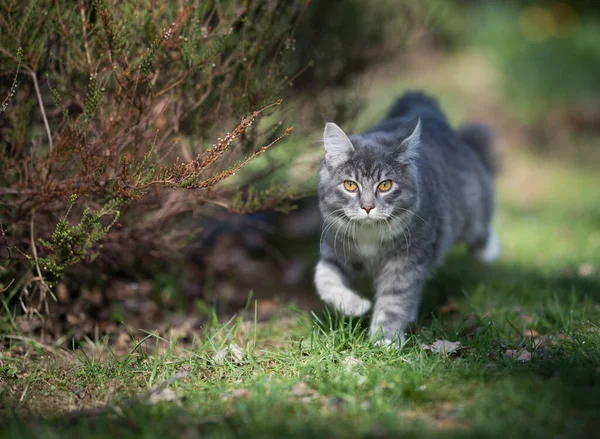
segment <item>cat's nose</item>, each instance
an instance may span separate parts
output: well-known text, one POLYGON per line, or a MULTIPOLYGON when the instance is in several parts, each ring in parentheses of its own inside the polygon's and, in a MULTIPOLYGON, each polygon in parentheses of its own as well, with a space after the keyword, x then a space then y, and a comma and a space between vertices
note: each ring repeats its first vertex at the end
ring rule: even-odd
POLYGON ((361 208, 365 210, 367 214, 371 213, 369 212, 374 208, 371 206, 364 206, 361 208))

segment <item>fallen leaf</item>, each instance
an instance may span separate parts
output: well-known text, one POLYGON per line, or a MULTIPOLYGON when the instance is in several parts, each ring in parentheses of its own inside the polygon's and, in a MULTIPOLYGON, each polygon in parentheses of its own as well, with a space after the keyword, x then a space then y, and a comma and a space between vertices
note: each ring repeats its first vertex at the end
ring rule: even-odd
POLYGON ((257 311, 257 319, 260 321, 264 321, 268 320, 277 314, 282 308, 274 301, 270 299, 260 299, 256 301, 257 311))
POLYGON ((291 387, 291 395, 298 397, 301 402, 306 403, 319 399, 321 395, 315 390, 306 385, 303 381, 299 383, 295 384, 291 387))
POLYGON ((244 388, 239 388, 241 389, 237 389, 230 394, 223 396, 222 400, 238 399, 249 400, 250 398, 250 393, 248 389, 244 388))
POLYGON ((242 349, 237 345, 231 342, 227 347, 215 353, 214 357, 213 357, 216 361, 221 362, 230 361, 235 363, 239 363, 243 360, 244 354, 242 349))
POLYGON ((587 277, 593 274, 594 270, 591 264, 587 263, 583 263, 578 269, 578 274, 582 277, 587 277))
POLYGON ((163 389, 151 392, 150 396, 147 402, 152 405, 156 404, 162 401, 172 401, 176 399, 176 395, 174 391, 168 388, 163 388, 163 389))
POLYGON ((530 352, 525 349, 519 350, 515 350, 507 349, 504 355, 506 359, 507 358, 512 358, 517 360, 518 361, 524 361, 522 362, 530 361, 532 357, 530 352))
POLYGON ((177 381, 188 377, 191 372, 187 369, 180 370, 167 382, 155 385, 151 388, 149 396, 147 398, 147 402, 152 405, 162 401, 172 401, 177 399, 175 392, 168 387, 177 381))
POLYGON ((529 338, 535 338, 540 336, 540 333, 537 331, 532 329, 528 329, 523 332, 524 335, 529 338))
POLYGON ((307 396, 315 393, 314 391, 307 386, 304 382, 299 382, 301 383, 294 384, 291 389, 291 391, 292 395, 297 396, 307 396))
POLYGON ((444 340, 435 340, 432 344, 428 345, 427 344, 423 345, 423 349, 431 351, 431 352, 446 355, 456 352, 461 349, 460 342, 455 342, 444 340))
POLYGON ((346 369, 351 369, 356 366, 359 366, 363 364, 362 360, 356 358, 351 356, 348 356, 343 359, 341 363, 345 366, 346 366, 346 369))
POLYGON ((451 303, 449 303, 444 305, 439 308, 439 314, 441 315, 445 315, 458 312, 459 310, 457 306, 451 303))

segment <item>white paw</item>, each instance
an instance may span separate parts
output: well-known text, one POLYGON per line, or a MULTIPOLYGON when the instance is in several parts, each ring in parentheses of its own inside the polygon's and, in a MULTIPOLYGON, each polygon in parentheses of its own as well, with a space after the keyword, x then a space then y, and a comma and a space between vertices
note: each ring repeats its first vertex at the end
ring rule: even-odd
POLYGON ((481 262, 489 264, 495 261, 499 258, 501 251, 500 243, 497 234, 491 229, 486 246, 479 250, 475 252, 475 257, 481 262))
POLYGON ((398 336, 393 337, 389 337, 385 336, 385 337, 379 339, 375 339, 373 343, 375 346, 379 346, 390 349, 401 349, 404 345, 406 341, 405 336, 397 337, 398 336))
POLYGON ((346 300, 341 300, 337 307, 339 311, 348 316, 361 316, 365 314, 370 310, 371 306, 371 301, 360 297, 356 295, 353 297, 345 297, 346 300))
POLYGON ((400 349, 405 344, 406 340, 406 335, 404 331, 386 331, 381 328, 382 327, 372 326, 370 330, 370 335, 374 345, 383 347, 390 348, 400 349))

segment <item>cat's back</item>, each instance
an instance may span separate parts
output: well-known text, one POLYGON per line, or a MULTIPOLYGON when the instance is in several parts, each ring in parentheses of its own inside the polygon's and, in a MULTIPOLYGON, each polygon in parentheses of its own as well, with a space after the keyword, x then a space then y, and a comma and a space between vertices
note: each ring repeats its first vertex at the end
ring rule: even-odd
POLYGON ((408 125, 417 118, 421 119, 422 126, 428 131, 434 129, 438 131, 444 131, 451 130, 450 126, 443 112, 434 98, 422 92, 411 91, 404 94, 396 100, 383 120, 365 131, 364 134, 391 133, 402 135, 403 128, 408 125))

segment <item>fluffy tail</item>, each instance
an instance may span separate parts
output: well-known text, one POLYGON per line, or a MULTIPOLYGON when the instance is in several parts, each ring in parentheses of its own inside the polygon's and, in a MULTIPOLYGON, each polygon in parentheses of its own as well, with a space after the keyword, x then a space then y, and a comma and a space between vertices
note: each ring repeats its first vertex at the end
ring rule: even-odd
POLYGON ((429 118, 434 118, 447 123, 446 119, 436 100, 423 92, 417 91, 411 91, 406 93, 397 100, 388 112, 387 119, 397 118, 401 117, 402 118, 410 119, 417 116, 429 118))
POLYGON ((475 151, 486 168, 491 174, 496 174, 499 169, 498 162, 493 149, 493 144, 494 134, 490 127, 481 123, 466 123, 457 130, 459 137, 475 151))

